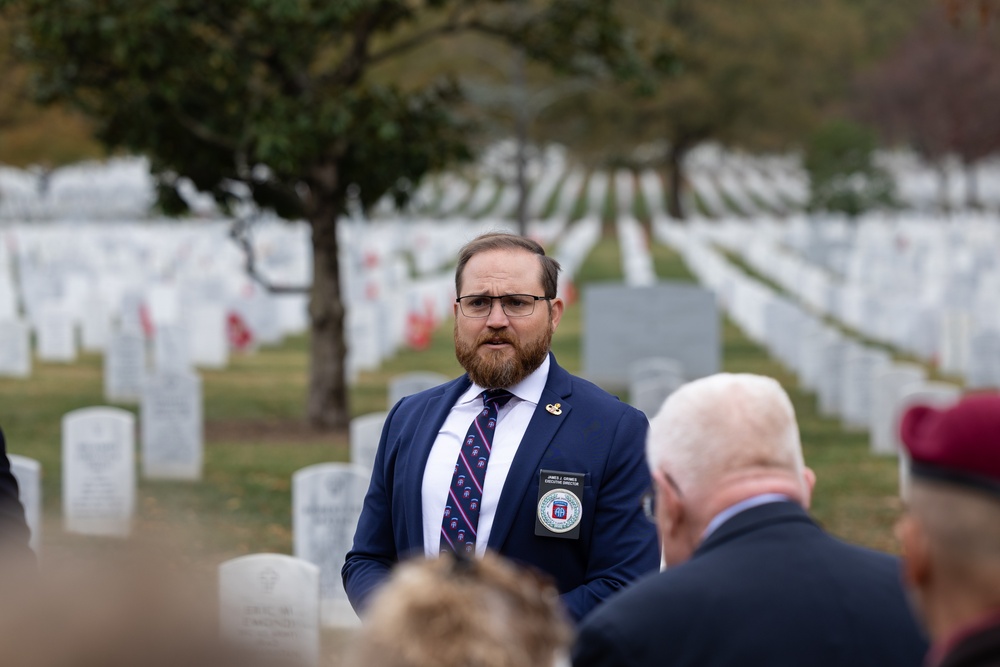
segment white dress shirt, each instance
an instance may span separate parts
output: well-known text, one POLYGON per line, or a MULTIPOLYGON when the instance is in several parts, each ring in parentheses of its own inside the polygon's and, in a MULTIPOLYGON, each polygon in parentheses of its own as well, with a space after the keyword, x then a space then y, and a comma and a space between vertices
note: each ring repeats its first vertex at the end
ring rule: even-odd
MULTIPOLYGON (((476 539, 476 555, 480 556, 484 554, 502 490, 515 455, 540 399, 548 377, 550 360, 547 354, 541 365, 524 380, 508 389, 515 397, 499 409, 496 429, 484 481, 476 539)), ((442 425, 429 454, 422 479, 422 505, 424 548, 426 557, 439 556, 443 515, 457 459, 468 430, 473 420, 483 407, 481 395, 485 388, 474 384, 459 397, 442 425)))

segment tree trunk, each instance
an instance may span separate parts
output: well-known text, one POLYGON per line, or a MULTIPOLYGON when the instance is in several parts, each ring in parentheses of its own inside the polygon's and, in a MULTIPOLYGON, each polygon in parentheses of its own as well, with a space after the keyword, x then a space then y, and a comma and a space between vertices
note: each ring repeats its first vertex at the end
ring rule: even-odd
POLYGON ((689 148, 685 141, 672 142, 667 154, 669 200, 668 205, 668 212, 671 217, 679 220, 685 218, 685 213, 682 201, 682 194, 684 177, 683 170, 683 160, 689 148))
POLYGON ((980 205, 976 167, 973 162, 965 163, 966 187, 966 204, 969 208, 978 209, 980 205))
POLYGON ((516 176, 518 192, 517 213, 518 233, 522 236, 527 236, 527 215, 528 189, 526 172, 527 168, 527 150, 529 122, 527 106, 524 67, 524 50, 519 48, 515 50, 513 80, 519 98, 515 108, 516 162, 516 176))
POLYGON ((311 357, 309 391, 307 399, 307 416, 310 424, 319 429, 342 429, 348 426, 350 416, 346 376, 346 360, 345 309, 341 293, 337 236, 336 232, 340 208, 334 196, 316 192, 310 199, 307 214, 312 230, 313 262, 313 280, 309 306, 311 330, 311 357))
POLYGON ((950 192, 948 172, 944 159, 940 159, 937 164, 939 193, 939 206, 942 211, 946 213, 950 211, 950 192))

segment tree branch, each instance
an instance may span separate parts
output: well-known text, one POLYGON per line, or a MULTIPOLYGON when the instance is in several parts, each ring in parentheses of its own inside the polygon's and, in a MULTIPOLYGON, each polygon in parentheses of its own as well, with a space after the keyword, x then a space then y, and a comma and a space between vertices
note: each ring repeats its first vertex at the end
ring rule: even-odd
POLYGON ((466 31, 477 31, 495 37, 509 39, 512 33, 487 24, 472 17, 462 22, 461 17, 462 9, 471 9, 469 7, 456 6, 443 24, 424 30, 387 47, 376 53, 368 56, 367 63, 374 64, 405 53, 419 47, 437 37, 447 34, 454 34, 466 31))
POLYGON ((196 137, 208 144, 228 151, 237 151, 240 147, 238 143, 233 141, 229 138, 218 134, 198 121, 188 116, 178 109, 175 109, 173 114, 178 123, 196 137))

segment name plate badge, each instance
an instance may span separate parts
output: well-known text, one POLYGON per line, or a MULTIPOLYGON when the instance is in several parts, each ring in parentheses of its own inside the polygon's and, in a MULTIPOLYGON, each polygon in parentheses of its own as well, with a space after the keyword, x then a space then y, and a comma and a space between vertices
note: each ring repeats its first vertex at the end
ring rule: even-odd
POLYGON ((535 535, 565 539, 579 539, 580 527, 583 516, 582 498, 585 473, 540 470, 539 486, 536 516, 535 535))

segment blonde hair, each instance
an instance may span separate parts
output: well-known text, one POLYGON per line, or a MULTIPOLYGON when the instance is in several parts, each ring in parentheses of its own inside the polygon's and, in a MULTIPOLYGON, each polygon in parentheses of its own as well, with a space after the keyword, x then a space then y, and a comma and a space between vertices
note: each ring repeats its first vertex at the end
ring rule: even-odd
POLYGON ((397 566, 387 583, 379 590, 368 609, 348 664, 358 667, 551 667, 568 648, 571 632, 556 590, 545 575, 516 566, 496 554, 488 553, 481 559, 457 558, 445 555, 438 559, 410 561, 397 566))
POLYGON ((651 469, 667 467, 678 486, 684 493, 708 490, 725 475, 758 469, 778 469, 801 475, 804 467, 798 428, 792 403, 780 384, 772 378, 753 374, 718 373, 686 384, 669 396, 651 422, 647 442, 647 459, 651 469))

